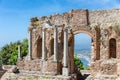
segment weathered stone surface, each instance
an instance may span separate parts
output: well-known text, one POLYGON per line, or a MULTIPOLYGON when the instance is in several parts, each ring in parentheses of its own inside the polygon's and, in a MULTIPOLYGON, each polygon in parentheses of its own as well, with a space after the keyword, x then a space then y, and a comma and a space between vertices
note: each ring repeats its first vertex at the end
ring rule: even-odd
POLYGON ((31 71, 32 70, 37 71, 41 71, 41 67, 40 60, 33 60, 29 61, 27 60, 25 61, 18 61, 17 65, 20 70, 27 70, 31 71))
POLYGON ((20 73, 19 74, 15 74, 13 73, 7 72, 2 76, 1 80, 77 80, 77 78, 75 74, 70 76, 66 76, 56 75, 42 75, 44 74, 40 75, 42 74, 36 71, 27 71, 29 72, 25 71, 20 71, 20 73))
POLYGON ((115 61, 109 60, 107 61, 105 61, 100 64, 100 71, 102 75, 116 75, 117 73, 117 63, 115 61))
POLYGON ((19 73, 19 68, 18 70, 17 66, 12 66, 11 71, 11 72, 15 73, 19 73))

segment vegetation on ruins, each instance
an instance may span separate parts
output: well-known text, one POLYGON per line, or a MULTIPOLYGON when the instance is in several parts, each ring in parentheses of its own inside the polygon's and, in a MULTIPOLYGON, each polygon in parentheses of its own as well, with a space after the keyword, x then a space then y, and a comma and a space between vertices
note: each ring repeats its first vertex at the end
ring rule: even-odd
POLYGON ((11 42, 8 46, 8 44, 2 47, 0 51, 0 60, 2 64, 9 65, 7 64, 12 65, 16 64, 18 56, 18 45, 21 45, 21 50, 22 56, 26 56, 28 52, 28 41, 29 40, 25 39, 24 40, 20 42, 21 41, 18 41, 13 43, 11 42))

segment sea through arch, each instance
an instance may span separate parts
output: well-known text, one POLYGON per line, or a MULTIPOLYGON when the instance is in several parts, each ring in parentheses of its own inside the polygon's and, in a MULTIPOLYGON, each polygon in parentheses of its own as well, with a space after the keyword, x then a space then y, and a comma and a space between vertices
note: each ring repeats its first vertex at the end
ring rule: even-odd
POLYGON ((92 38, 87 34, 83 33, 79 33, 75 35, 74 38, 74 55, 75 55, 83 62, 84 66, 88 67, 90 65, 91 57, 91 50, 92 38))

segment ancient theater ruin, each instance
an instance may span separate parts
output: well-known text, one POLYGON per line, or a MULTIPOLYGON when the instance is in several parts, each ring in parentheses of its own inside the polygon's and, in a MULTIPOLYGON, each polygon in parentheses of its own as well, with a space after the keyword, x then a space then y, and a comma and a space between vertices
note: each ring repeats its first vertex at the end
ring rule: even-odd
POLYGON ((29 39, 28 37, 29 43, 29 52, 27 56, 24 59, 20 57, 20 51, 19 54, 19 59, 17 65, 19 69, 20 73, 19 74, 26 72, 26 73, 30 74, 30 72, 34 72, 36 74, 38 73, 40 80, 43 80, 47 78, 47 80, 80 80, 77 75, 78 74, 76 70, 75 71, 74 60, 74 35, 79 33, 83 33, 88 34, 91 38, 92 39, 91 46, 91 51, 90 74, 86 79, 89 80, 93 80, 95 79, 100 80, 104 80, 108 79, 111 80, 115 80, 119 78, 120 72, 120 21, 120 9, 106 10, 97 10, 93 11, 84 9, 86 10, 72 10, 69 12, 61 14, 57 14, 50 16, 44 16, 40 18, 36 17, 31 19, 31 22, 28 29, 29 39))

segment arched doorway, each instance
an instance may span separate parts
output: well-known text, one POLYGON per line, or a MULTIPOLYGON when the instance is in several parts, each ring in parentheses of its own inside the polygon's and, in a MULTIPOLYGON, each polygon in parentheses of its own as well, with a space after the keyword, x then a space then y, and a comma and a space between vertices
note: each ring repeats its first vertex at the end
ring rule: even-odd
POLYGON ((109 40, 109 58, 116 58, 116 39, 112 38, 109 40))
POLYGON ((69 35, 68 48, 68 52, 69 50, 68 54, 69 58, 68 62, 69 64, 69 68, 70 74, 75 73, 76 73, 78 78, 80 79, 84 78, 85 79, 88 75, 89 77, 90 71, 89 69, 90 65, 91 57, 94 57, 92 56, 93 54, 96 55, 95 51, 94 53, 95 49, 95 45, 94 47, 95 43, 95 39, 94 41, 92 34, 90 32, 80 31, 75 31, 77 32, 72 32, 74 33, 69 35), (82 75, 81 76, 81 72, 82 74, 81 69, 86 69, 87 73, 86 75, 86 73, 82 75), (83 63, 83 66, 82 63, 80 61, 84 62, 83 63), (79 58, 81 59, 78 60, 78 58, 79 58), (78 65, 75 64, 77 63, 78 65), (91 49, 92 47, 92 51, 91 49), (77 55, 77 59, 76 58, 77 55), (81 66, 82 64, 82 68, 81 66), (87 76, 84 76, 85 75, 87 76))
POLYGON ((78 56, 76 57, 78 58, 82 61, 83 65, 83 67, 84 69, 88 69, 90 64, 91 58, 91 46, 92 40, 91 36, 87 35, 89 34, 81 33, 77 33, 79 34, 75 34, 74 37, 74 55, 78 56))
POLYGON ((74 54, 77 55, 78 58, 82 58, 81 59, 83 63, 85 67, 86 66, 85 68, 87 68, 87 70, 90 65, 90 61, 96 60, 96 56, 99 54, 96 54, 95 50, 96 46, 96 44, 94 36, 88 31, 78 30, 74 32, 73 32, 72 36, 70 33, 69 38, 68 46, 69 50, 69 59, 70 59, 69 63, 70 67, 69 67, 71 74, 73 71, 73 67, 75 71, 74 58, 75 60, 74 55, 74 54), (77 39, 78 38, 79 38, 77 42, 78 43, 75 43, 76 41, 75 37, 77 36, 78 35, 77 39), (79 54, 79 53, 83 53, 84 54, 79 54), (81 35, 83 36, 78 36, 81 35))
POLYGON ((49 57, 53 56, 54 52, 54 39, 53 37, 50 41, 50 52, 49 57))
POLYGON ((40 58, 42 57, 42 38, 38 37, 37 44, 37 56, 35 57, 40 58))

